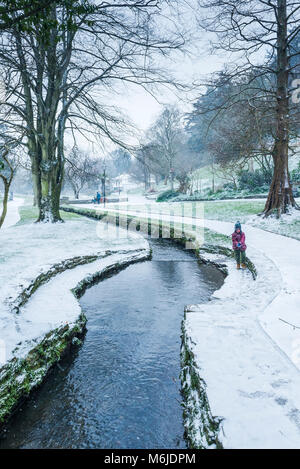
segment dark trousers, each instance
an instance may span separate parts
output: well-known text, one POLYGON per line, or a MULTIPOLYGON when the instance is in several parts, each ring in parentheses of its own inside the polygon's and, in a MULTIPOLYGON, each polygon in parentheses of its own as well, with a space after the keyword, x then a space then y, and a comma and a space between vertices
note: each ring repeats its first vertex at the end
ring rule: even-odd
POLYGON ((237 264, 242 264, 240 263, 244 264, 245 262, 246 255, 245 252, 246 251, 236 250, 233 252, 235 253, 235 257, 237 264))

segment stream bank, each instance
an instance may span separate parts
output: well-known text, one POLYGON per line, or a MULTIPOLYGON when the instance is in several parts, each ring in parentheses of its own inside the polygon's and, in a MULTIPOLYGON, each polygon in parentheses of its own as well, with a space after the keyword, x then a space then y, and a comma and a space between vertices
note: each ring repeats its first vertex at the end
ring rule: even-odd
POLYGON ((185 448, 184 429, 182 421, 182 405, 180 375, 180 336, 184 305, 189 302, 207 302, 213 292, 223 284, 224 274, 211 265, 199 264, 193 253, 165 240, 151 241, 153 260, 132 265, 88 289, 80 300, 82 311, 88 319, 87 330, 82 346, 66 357, 49 377, 37 393, 33 395, 11 421, 1 442, 0 448, 149 448, 185 448))

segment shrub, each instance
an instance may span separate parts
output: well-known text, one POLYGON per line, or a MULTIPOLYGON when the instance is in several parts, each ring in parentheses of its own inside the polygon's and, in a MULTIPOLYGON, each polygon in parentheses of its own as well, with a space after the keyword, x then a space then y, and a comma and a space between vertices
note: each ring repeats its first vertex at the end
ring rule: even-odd
POLYGON ((179 194, 180 193, 175 191, 169 190, 167 190, 159 195, 156 200, 158 202, 164 202, 169 200, 173 198, 178 196, 179 194))
POLYGON ((300 165, 298 165, 298 167, 296 169, 292 170, 290 174, 292 183, 300 183, 300 165))
POLYGON ((263 192, 268 191, 269 186, 272 180, 272 171, 262 171, 258 169, 256 171, 250 172, 244 170, 239 173, 238 178, 239 190, 246 190, 250 192, 263 192))

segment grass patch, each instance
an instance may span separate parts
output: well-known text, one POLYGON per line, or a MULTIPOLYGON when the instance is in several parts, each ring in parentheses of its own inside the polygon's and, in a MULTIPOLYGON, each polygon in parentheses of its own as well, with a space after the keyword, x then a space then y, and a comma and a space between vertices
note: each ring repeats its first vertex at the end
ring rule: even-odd
POLYGON ((216 219, 224 221, 230 221, 234 222, 239 219, 241 222, 245 222, 249 216, 253 216, 258 214, 262 212, 265 204, 265 200, 237 201, 230 201, 210 201, 204 203, 204 212, 205 218, 212 219, 216 219))
POLYGON ((227 236, 216 232, 206 228, 204 228, 204 243, 213 245, 215 244, 224 246, 232 248, 231 247, 232 245, 231 236, 227 236))
POLYGON ((172 210, 175 216, 181 216, 182 214, 187 217, 192 217, 194 213, 198 213, 201 217, 204 209, 204 217, 208 219, 216 219, 224 221, 230 221, 235 222, 238 218, 241 222, 245 222, 248 217, 261 213, 264 207, 265 201, 253 200, 230 201, 225 201, 192 202, 166 202, 147 204, 130 204, 118 206, 118 204, 113 204, 109 207, 110 209, 131 210, 148 213, 163 214, 170 214, 172 210), (197 211, 197 205, 201 208, 197 211))
MULTIPOLYGON (((35 222, 38 218, 38 208, 30 205, 24 205, 20 207, 19 208, 20 219, 17 225, 21 225, 35 222)), ((62 215, 63 220, 67 221, 76 219, 79 220, 81 219, 80 215, 78 215, 74 213, 70 213, 64 212, 62 215)))

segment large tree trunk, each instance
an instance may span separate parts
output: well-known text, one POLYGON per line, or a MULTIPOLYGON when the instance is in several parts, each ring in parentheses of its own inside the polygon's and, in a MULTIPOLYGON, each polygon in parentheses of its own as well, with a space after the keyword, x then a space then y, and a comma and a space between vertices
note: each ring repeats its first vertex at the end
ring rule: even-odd
POLYGON ((289 176, 288 165, 289 127, 289 95, 288 84, 289 74, 288 69, 289 65, 288 60, 287 37, 287 11, 286 0, 277 0, 278 4, 277 39, 277 103, 276 126, 276 132, 275 143, 273 152, 274 170, 273 179, 271 184, 267 201, 263 212, 264 216, 275 214, 278 218, 283 213, 288 213, 291 207, 296 207, 296 203, 293 194, 289 176))
POLYGON ((61 189, 62 188, 63 166, 56 154, 56 149, 54 144, 51 145, 54 139, 50 139, 42 148, 42 161, 40 173, 41 177, 41 194, 39 208, 39 213, 38 222, 49 222, 54 223, 60 221, 62 221, 59 210, 61 189))
POLYGON ((38 222, 49 222, 53 223, 58 222, 62 222, 59 209, 60 204, 61 184, 55 184, 53 180, 56 175, 51 175, 47 178, 42 176, 41 187, 42 188, 39 209, 39 213, 38 222))
POLYGON ((33 206, 38 207, 39 207, 41 196, 41 190, 39 173, 39 169, 37 164, 34 158, 32 158, 31 170, 32 174, 33 192, 33 197, 34 195, 33 202, 33 206))

